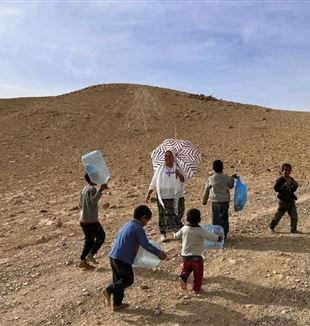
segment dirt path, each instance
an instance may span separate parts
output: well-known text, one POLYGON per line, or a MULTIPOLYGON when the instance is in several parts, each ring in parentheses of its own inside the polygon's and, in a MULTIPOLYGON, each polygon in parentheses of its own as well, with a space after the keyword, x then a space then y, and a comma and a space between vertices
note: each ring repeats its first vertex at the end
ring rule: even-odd
MULTIPOLYGON (((107 227, 107 241, 100 255, 100 267, 93 271, 87 272, 79 270, 76 266, 77 260, 82 244, 82 235, 76 223, 71 219, 77 215, 73 203, 63 209, 62 225, 57 227, 57 221, 47 217, 45 225, 41 222, 32 232, 32 236, 14 249, 11 241, 1 241, 1 246, 4 254, 0 261, 1 271, 1 305, 0 312, 3 325, 122 325, 186 325, 194 322, 198 325, 269 325, 306 325, 310 320, 308 303, 310 298, 309 283, 309 258, 310 234, 292 235, 288 233, 288 222, 285 218, 281 223, 280 232, 272 236, 266 228, 266 222, 276 207, 260 208, 251 196, 242 214, 233 213, 231 219, 231 238, 227 241, 225 251, 205 252, 205 269, 204 293, 200 295, 185 294, 179 289, 177 281, 180 262, 180 243, 172 241, 162 245, 168 253, 170 258, 153 271, 135 268, 136 282, 126 293, 126 301, 132 305, 124 313, 114 314, 105 306, 101 292, 105 285, 110 282, 111 274, 106 255, 117 229, 117 225, 107 227), (246 215, 254 209, 255 213, 246 215)), ((310 205, 309 194, 302 194, 299 201, 300 223, 303 229, 308 229, 310 225, 304 213, 310 205)), ((147 230, 150 238, 157 239, 155 218, 147 230)), ((11 239, 21 235, 17 234, 5 234, 11 239)), ((123 211, 121 216, 130 216, 130 211, 123 211)), ((123 222, 118 220, 119 225, 123 222)))

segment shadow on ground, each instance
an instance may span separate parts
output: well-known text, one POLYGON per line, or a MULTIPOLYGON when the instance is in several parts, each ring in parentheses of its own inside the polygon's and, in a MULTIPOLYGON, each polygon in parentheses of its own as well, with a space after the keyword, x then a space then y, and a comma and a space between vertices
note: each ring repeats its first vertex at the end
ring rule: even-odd
POLYGON ((278 234, 263 237, 243 236, 238 236, 230 239, 226 246, 227 249, 231 248, 244 250, 263 251, 271 251, 269 250, 280 251, 290 253, 309 253, 310 243, 310 238, 308 234, 292 234, 276 233, 278 234))

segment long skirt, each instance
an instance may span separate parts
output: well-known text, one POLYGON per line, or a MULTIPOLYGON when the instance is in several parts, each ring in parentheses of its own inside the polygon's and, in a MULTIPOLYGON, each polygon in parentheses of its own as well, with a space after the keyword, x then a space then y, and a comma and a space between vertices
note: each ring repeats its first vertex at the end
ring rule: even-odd
POLYGON ((185 209, 185 204, 184 197, 179 198, 179 199, 177 207, 178 207, 178 214, 175 213, 174 199, 163 199, 163 202, 165 207, 162 206, 158 200, 157 201, 158 210, 159 214, 159 227, 160 233, 165 233, 170 230, 174 232, 176 232, 183 227, 183 223, 181 221, 183 217, 185 209))

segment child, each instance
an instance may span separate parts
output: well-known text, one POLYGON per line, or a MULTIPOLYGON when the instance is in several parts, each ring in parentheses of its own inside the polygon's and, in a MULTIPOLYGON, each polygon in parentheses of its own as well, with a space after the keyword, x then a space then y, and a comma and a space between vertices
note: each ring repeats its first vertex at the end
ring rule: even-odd
POLYGON ((282 176, 277 179, 275 184, 274 189, 278 193, 277 197, 279 198, 278 207, 276 212, 269 226, 272 233, 276 233, 274 229, 277 225, 284 214, 287 212, 290 217, 291 221, 290 229, 291 233, 301 233, 297 229, 298 216, 297 213, 295 202, 297 198, 294 193, 298 187, 298 183, 290 176, 292 169, 291 165, 287 163, 282 165, 282 176))
POLYGON ((132 265, 140 245, 146 250, 159 257, 159 259, 163 260, 167 258, 166 253, 158 249, 149 243, 143 228, 151 218, 152 214, 151 210, 146 205, 140 205, 134 210, 133 219, 123 226, 119 232, 115 240, 109 255, 113 276, 113 282, 103 292, 108 306, 111 304, 111 296, 113 293, 113 311, 118 311, 118 310, 126 307, 127 305, 122 303, 125 289, 133 284, 134 280, 132 265))
POLYGON ((187 213, 187 224, 181 228, 181 230, 174 234, 174 238, 178 239, 182 238, 182 251, 181 255, 183 259, 183 262, 181 274, 179 277, 180 285, 183 290, 187 290, 187 279, 193 270, 194 278, 192 289, 195 293, 201 292, 201 286, 203 278, 203 270, 204 266, 202 254, 203 248, 203 244, 205 239, 216 242, 217 241, 222 241, 221 237, 212 233, 207 232, 207 231, 200 227, 201 215, 199 209, 190 209, 187 213))
POLYGON ((205 188, 203 196, 203 205, 206 205, 210 194, 212 201, 212 225, 219 225, 223 227, 225 234, 225 240, 229 231, 229 217, 228 212, 229 208, 230 194, 229 189, 232 189, 234 186, 234 179, 237 178, 237 174, 232 175, 231 177, 223 174, 223 162, 220 160, 215 160, 213 163, 213 169, 215 172, 215 174, 208 178, 205 188))
POLYGON ((108 189, 107 184, 102 184, 97 192, 96 188, 96 184, 91 181, 88 174, 86 172, 85 177, 86 182, 87 181, 88 185, 83 188, 80 194, 79 208, 81 208, 80 217, 80 225, 82 228, 85 235, 85 239, 84 246, 81 256, 80 260, 79 267, 87 269, 93 268, 94 267, 88 263, 98 264, 94 257, 104 242, 105 238, 105 233, 98 219, 98 202, 102 195, 103 190, 108 189))

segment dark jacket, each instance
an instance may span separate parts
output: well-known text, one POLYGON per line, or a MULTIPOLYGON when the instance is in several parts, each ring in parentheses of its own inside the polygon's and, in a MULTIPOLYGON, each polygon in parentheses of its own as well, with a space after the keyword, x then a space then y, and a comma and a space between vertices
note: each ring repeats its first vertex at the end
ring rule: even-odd
POLYGON ((296 200, 297 200, 297 198, 294 193, 297 190, 298 186, 294 185, 292 182, 293 178, 288 179, 288 180, 281 176, 276 181, 274 188, 275 191, 278 192, 278 196, 277 196, 281 201, 288 202, 292 202, 296 200))

